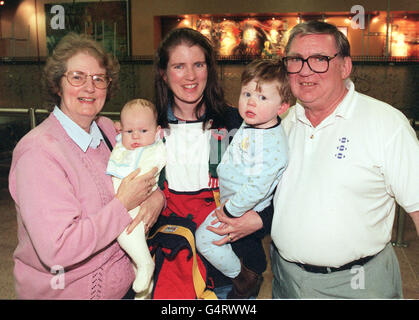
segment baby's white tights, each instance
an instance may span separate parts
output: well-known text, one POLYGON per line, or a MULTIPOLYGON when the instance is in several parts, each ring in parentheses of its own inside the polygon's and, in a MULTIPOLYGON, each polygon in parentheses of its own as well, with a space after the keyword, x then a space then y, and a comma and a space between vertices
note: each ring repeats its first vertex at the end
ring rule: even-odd
MULTIPOLYGON (((131 258, 134 264, 134 269, 136 272, 136 279, 134 280, 132 288, 137 293, 142 293, 147 294, 151 291, 153 284, 151 280, 154 272, 155 264, 150 254, 146 239, 144 223, 141 221, 130 234, 127 234, 126 229, 119 235, 117 239, 120 246, 131 258)), ((133 219, 136 217, 141 207, 137 207, 129 211, 129 213, 133 219)), ((120 184, 114 182, 115 192, 120 184)), ((113 180, 119 180, 118 178, 113 180)))

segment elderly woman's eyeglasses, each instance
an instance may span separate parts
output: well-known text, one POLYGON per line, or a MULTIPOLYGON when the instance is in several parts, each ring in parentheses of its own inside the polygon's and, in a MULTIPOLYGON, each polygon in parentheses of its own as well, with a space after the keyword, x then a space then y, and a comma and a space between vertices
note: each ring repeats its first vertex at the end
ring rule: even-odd
POLYGON ((333 56, 317 55, 309 56, 308 58, 304 59, 301 57, 296 56, 292 56, 284 57, 283 60, 287 72, 292 74, 299 73, 303 67, 306 61, 308 66, 314 73, 323 73, 327 72, 329 68, 329 64, 330 60, 334 59, 339 53, 339 52, 333 56))
POLYGON ((112 80, 111 78, 106 75, 102 74, 98 74, 90 75, 80 71, 69 71, 64 74, 64 75, 72 86, 78 87, 83 85, 87 82, 87 78, 91 76, 94 86, 98 89, 106 89, 109 85, 112 80))

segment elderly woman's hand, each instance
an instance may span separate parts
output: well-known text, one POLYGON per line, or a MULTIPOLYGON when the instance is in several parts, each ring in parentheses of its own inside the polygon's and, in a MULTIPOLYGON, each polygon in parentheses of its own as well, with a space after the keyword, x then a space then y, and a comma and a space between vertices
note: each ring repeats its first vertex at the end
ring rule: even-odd
POLYGON ((208 226, 207 229, 217 234, 225 237, 218 241, 213 243, 220 246, 229 242, 233 242, 238 240, 251 234, 259 230, 263 227, 263 223, 258 213, 252 210, 247 212, 242 216, 237 218, 230 218, 222 211, 223 206, 215 210, 215 214, 214 221, 212 221, 212 225, 218 222, 222 222, 220 226, 216 228, 212 226, 208 226))
POLYGON ((116 196, 122 203, 128 211, 133 209, 141 204, 145 200, 151 195, 152 189, 155 184, 155 176, 158 170, 156 167, 151 170, 145 174, 137 176, 140 172, 140 167, 123 179, 117 191, 116 196))
POLYGON ((128 235, 142 220, 144 223, 145 234, 147 233, 157 220, 164 206, 165 202, 165 198, 163 193, 158 187, 146 200, 141 203, 141 207, 139 212, 135 218, 128 227, 127 231, 128 235))
POLYGON ((122 126, 120 121, 114 121, 114 127, 116 131, 119 135, 120 132, 121 134, 122 126))

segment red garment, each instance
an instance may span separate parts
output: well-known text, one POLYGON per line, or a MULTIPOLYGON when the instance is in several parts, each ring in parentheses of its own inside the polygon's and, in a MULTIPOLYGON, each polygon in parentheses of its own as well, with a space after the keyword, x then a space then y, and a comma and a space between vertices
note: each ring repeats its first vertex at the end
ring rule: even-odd
MULTIPOLYGON (((163 225, 161 220, 166 221, 168 217, 175 216, 181 226, 192 225, 190 229, 194 235, 196 229, 216 207, 214 196, 218 191, 218 180, 215 170, 222 157, 223 150, 222 146, 228 145, 229 137, 226 130, 221 130, 202 131, 202 123, 192 122, 175 123, 170 123, 169 133, 166 137, 166 145, 168 152, 168 162, 164 172, 161 176, 165 178, 163 191, 167 201, 167 206, 156 225, 163 225), (203 163, 208 160, 208 170, 207 183, 205 180, 203 171, 194 169, 197 162, 192 161, 198 161, 201 168, 205 167, 203 163), (203 156, 209 151, 211 157, 206 161, 203 156), (214 158, 212 152, 218 152, 214 158)), ((192 275, 193 261, 189 244, 179 238, 173 237, 157 244, 161 245, 158 258, 156 254, 156 269, 154 279, 154 299, 195 299, 196 295, 192 275)), ((243 120, 239 116, 237 109, 229 108, 226 123, 229 130, 239 127, 243 120)), ((208 264, 198 253, 197 257, 199 269, 208 287, 212 287, 214 283, 211 279, 207 279, 207 274, 210 273, 208 264)), ((149 245, 153 248, 152 240, 149 245)))
MULTIPOLYGON (((173 255, 173 258, 165 258, 162 262, 156 261, 156 269, 161 268, 156 275, 153 299, 195 299, 196 295, 194 287, 192 269, 193 263, 191 250, 186 241, 179 240, 181 243, 173 249, 170 249, 165 246, 163 252, 170 256, 173 255), (157 265, 161 262, 161 266, 157 265)), ((175 211, 178 217, 186 218, 185 220, 194 222, 193 227, 193 233, 195 232, 196 226, 198 226, 205 220, 206 216, 216 208, 213 193, 211 190, 202 191, 192 197, 188 194, 177 194, 174 197, 167 187, 167 182, 165 182, 165 187, 164 192, 167 202, 167 206, 162 215, 169 218, 175 211), (178 213, 184 213, 182 216, 178 213)), ((207 276, 206 267, 198 254, 197 258, 199 270, 205 280, 207 276)), ((176 237, 175 240, 167 240, 177 242, 176 237)))
POLYGON ((197 224, 197 228, 201 224, 212 211, 216 209, 216 205, 214 199, 214 191, 218 191, 218 189, 214 190, 206 190, 195 193, 193 197, 190 196, 192 195, 187 193, 181 194, 175 194, 170 191, 167 187, 167 182, 165 182, 165 188, 163 191, 165 195, 167 202, 167 206, 161 215, 169 216, 173 213, 176 213, 177 216, 185 217, 192 216, 192 220, 197 224))
POLYGON ((201 259, 199 254, 194 247, 194 240, 193 235, 196 229, 196 223, 190 218, 175 216, 161 216, 151 232, 148 242, 152 254, 155 260, 155 272, 154 285, 152 299, 194 299, 203 292, 195 292, 193 272, 193 258, 194 248, 197 261, 197 265, 203 281, 207 284, 207 271, 206 266, 201 259), (164 228, 168 225, 175 226, 181 226, 185 230, 190 230, 189 236, 185 235, 185 232, 175 232, 171 231, 172 227, 164 228))
MULTIPOLYGON (((153 299, 196 299, 196 296, 193 282, 192 269, 192 258, 188 249, 186 248, 181 250, 177 253, 176 257, 170 260, 166 259, 162 266, 159 275, 158 280, 155 284, 153 299)), ((204 279, 206 279, 206 269, 200 258, 198 258, 199 269, 204 279)))

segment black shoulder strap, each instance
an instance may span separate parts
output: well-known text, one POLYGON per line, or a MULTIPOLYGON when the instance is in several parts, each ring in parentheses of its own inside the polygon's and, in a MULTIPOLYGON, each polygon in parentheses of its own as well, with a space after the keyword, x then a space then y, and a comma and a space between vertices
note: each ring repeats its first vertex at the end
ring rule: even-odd
POLYGON ((99 129, 104 139, 104 140, 108 147, 111 152, 112 152, 113 148, 111 143, 110 142, 108 138, 101 128, 98 126, 99 129))

